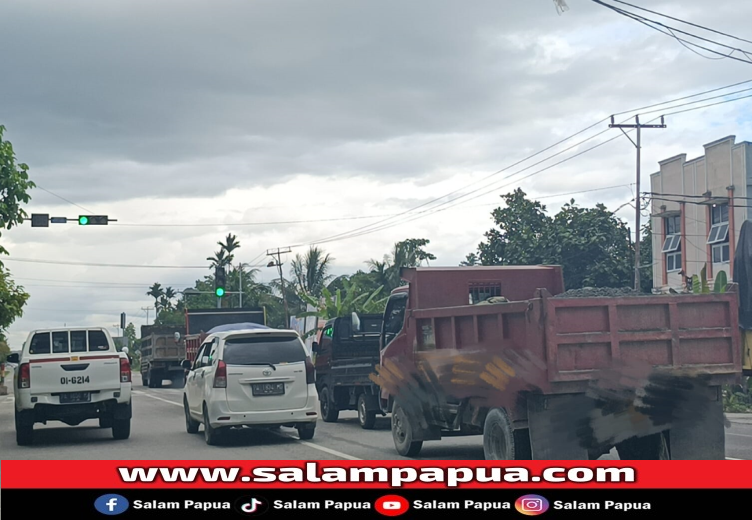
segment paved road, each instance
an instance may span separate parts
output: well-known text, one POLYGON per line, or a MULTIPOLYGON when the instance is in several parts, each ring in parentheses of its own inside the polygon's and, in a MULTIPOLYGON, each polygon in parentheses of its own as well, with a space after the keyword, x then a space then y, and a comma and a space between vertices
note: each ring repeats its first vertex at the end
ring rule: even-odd
MULTIPOLYGON (((319 422, 314 439, 310 441, 299 441, 296 430, 283 428, 279 433, 252 430, 233 432, 225 445, 217 447, 206 446, 202 434, 192 435, 186 433, 181 401, 182 390, 169 388, 151 389, 141 387, 139 375, 135 375, 134 414, 131 438, 126 441, 114 441, 109 430, 99 430, 96 421, 88 421, 77 427, 70 427, 57 423, 35 426, 35 445, 28 447, 18 447, 15 442, 12 398, 0 396, 0 452, 3 460, 17 459, 168 460, 361 460, 393 460, 402 458, 395 452, 389 428, 389 418, 379 418, 376 430, 366 431, 358 426, 356 412, 342 412, 340 422, 333 424, 319 422)), ((427 460, 483 460, 482 437, 464 437, 426 443, 420 457, 427 460)), ((731 427, 727 431, 727 457, 738 459, 752 459, 752 414, 748 416, 733 415, 731 427)), ((603 458, 614 459, 618 456, 607 456, 603 458)))

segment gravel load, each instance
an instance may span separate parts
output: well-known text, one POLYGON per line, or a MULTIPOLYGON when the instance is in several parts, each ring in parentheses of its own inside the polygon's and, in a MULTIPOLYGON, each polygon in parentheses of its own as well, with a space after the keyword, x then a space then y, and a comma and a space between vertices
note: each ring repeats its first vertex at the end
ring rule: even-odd
POLYGON ((651 294, 643 293, 636 291, 632 288, 627 287, 621 288, 599 288, 585 287, 587 288, 576 289, 572 289, 553 297, 556 298, 581 298, 604 297, 618 297, 641 296, 647 296, 651 294))

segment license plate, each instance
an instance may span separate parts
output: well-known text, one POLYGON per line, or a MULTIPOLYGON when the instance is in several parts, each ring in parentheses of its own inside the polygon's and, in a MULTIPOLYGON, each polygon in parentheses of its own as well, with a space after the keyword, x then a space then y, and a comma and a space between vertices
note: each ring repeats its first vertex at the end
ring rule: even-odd
POLYGON ((79 403, 83 403, 90 402, 90 392, 77 392, 75 393, 68 393, 60 394, 60 404, 79 403))
POLYGON ((252 392, 254 396, 263 396, 284 395, 285 391, 284 383, 266 383, 262 384, 252 384, 252 392))

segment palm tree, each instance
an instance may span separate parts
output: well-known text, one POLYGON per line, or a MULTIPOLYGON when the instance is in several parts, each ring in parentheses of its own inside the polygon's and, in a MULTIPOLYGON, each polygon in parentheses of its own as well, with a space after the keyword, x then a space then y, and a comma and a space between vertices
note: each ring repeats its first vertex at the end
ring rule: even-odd
POLYGON ((154 298, 155 300, 155 308, 158 308, 159 304, 159 300, 166 294, 160 283, 154 283, 146 294, 154 298))
POLYGON ((241 247, 239 242, 236 236, 232 234, 228 234, 224 242, 217 242, 221 249, 223 251, 227 254, 226 261, 226 265, 230 265, 234 259, 233 251, 241 247))
POLYGON ((219 249, 221 251, 215 252, 213 257, 207 257, 207 260, 211 262, 210 268, 221 267, 225 267, 230 263, 226 255, 226 251, 223 249, 219 249))
POLYGON ((426 239, 408 239, 403 241, 395 243, 393 251, 391 255, 385 255, 383 261, 371 260, 365 263, 370 266, 370 271, 377 279, 379 284, 384 286, 388 293, 395 288, 401 285, 400 270, 404 267, 417 267, 430 260, 434 260, 437 258, 432 254, 422 249, 431 242, 426 239))
POLYGON ((291 273, 294 277, 297 290, 302 294, 309 295, 317 298, 322 295, 322 290, 326 287, 327 282, 334 277, 328 274, 329 266, 334 259, 316 246, 311 246, 303 258, 298 254, 292 262, 291 273))

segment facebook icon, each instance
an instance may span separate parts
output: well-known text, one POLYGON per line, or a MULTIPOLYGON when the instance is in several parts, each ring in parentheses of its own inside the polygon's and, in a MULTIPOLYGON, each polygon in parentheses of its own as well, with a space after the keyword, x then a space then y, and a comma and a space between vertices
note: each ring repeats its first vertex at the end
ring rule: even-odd
POLYGON ((121 495, 111 494, 105 495, 98 497, 94 504, 96 510, 101 513, 107 515, 118 515, 125 512, 129 507, 129 503, 127 499, 121 495))

